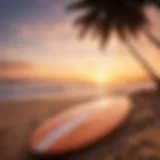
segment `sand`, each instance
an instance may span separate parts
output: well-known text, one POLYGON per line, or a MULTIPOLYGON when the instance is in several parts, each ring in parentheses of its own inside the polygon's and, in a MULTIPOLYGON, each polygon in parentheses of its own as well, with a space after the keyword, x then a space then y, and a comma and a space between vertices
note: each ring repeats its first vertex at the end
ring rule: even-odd
POLYGON ((71 107, 77 104, 83 103, 90 100, 90 96, 86 98, 82 98, 66 99, 64 98, 56 100, 38 100, 15 102, 17 101, 11 102, 0 102, 0 160, 19 160, 26 156, 28 140, 33 130, 42 122, 48 119, 53 116, 60 111, 71 107))
POLYGON ((160 160, 160 92, 145 92, 143 93, 135 94, 130 96, 130 100, 131 100, 133 104, 133 108, 131 116, 125 124, 114 133, 108 137, 105 138, 99 142, 83 150, 79 151, 73 153, 55 157, 38 157, 31 154, 28 150, 28 141, 31 134, 34 129, 44 121, 48 119, 53 116, 59 112, 69 108, 72 106, 92 100, 94 97, 54 100, 36 100, 32 101, 10 102, 0 102, 0 160, 45 160, 49 159, 60 160, 126 160, 130 159, 137 160, 160 160))

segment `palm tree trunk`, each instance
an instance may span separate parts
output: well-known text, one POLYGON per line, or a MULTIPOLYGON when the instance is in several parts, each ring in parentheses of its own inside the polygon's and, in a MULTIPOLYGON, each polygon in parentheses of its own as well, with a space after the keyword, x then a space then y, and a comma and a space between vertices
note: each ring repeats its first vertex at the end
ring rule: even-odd
POLYGON ((156 48, 160 48, 160 40, 156 39, 157 38, 153 36, 151 32, 147 29, 145 29, 144 32, 145 35, 148 39, 156 48))
POLYGON ((158 90, 160 90, 160 80, 156 75, 150 65, 143 59, 135 48, 136 47, 132 47, 134 46, 128 41, 130 40, 126 40, 125 43, 126 43, 128 48, 131 52, 132 54, 136 59, 137 60, 138 60, 143 68, 144 70, 145 68, 145 70, 148 74, 151 79, 157 86, 158 90))

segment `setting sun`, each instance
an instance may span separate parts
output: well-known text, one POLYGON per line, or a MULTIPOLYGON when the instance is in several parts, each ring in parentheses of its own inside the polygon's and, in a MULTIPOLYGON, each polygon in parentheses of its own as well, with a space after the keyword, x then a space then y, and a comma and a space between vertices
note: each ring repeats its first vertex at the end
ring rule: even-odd
POLYGON ((106 82, 108 78, 109 74, 107 74, 106 67, 104 65, 100 64, 96 67, 96 68, 94 72, 92 73, 92 77, 95 83, 99 84, 100 85, 104 85, 106 82))
POLYGON ((106 82, 106 78, 105 73, 101 72, 97 73, 95 73, 94 78, 95 82, 99 84, 104 84, 106 82))

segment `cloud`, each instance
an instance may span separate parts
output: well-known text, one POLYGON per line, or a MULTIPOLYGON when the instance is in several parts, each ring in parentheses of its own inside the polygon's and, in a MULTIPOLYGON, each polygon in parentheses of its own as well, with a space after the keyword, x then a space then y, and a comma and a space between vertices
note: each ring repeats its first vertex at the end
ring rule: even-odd
POLYGON ((44 52, 51 53, 54 55, 57 54, 72 55, 78 55, 82 56, 85 54, 86 58, 87 56, 86 52, 93 55, 94 54, 98 52, 100 52, 98 47, 97 49, 97 43, 93 42, 91 39, 87 38, 80 42, 77 37, 78 33, 77 34, 77 30, 73 29, 72 18, 73 17, 69 17, 65 20, 59 21, 60 22, 47 24, 32 26, 34 25, 21 25, 19 28, 19 36, 22 41, 32 41, 37 42, 41 51, 44 49, 44 52))
MULTIPOLYGON (((51 40, 56 39, 58 42, 58 39, 61 40, 65 39, 70 37, 71 39, 71 27, 69 23, 64 21, 62 21, 60 22, 55 24, 55 23, 32 26, 33 25, 23 25, 19 27, 19 33, 21 38, 23 39, 27 39, 46 40, 51 40)), ((72 32, 73 34, 73 29, 72 32)))
POLYGON ((23 69, 29 69, 33 68, 33 65, 31 63, 23 62, 10 62, 8 61, 4 62, 6 61, 1 61, 0 64, 0 70, 8 70, 23 69))
MULTIPOLYGON (((86 66, 87 63, 99 61, 101 62, 102 58, 106 60, 106 63, 112 64, 111 62, 115 61, 120 67, 126 60, 129 65, 133 65, 134 60, 138 66, 140 66, 136 59, 135 61, 132 52, 131 54, 126 46, 125 48, 125 44, 121 43, 114 37, 111 42, 107 49, 102 52, 99 50, 97 41, 93 41, 91 38, 87 38, 80 42, 77 38, 77 30, 73 28, 72 23, 72 19, 68 18, 68 19, 55 23, 39 25, 34 26, 30 25, 24 25, 20 26, 19 31, 19 36, 22 40, 33 41, 38 43, 38 48, 37 52, 43 57, 44 62, 46 58, 46 62, 56 66, 60 65, 65 64, 73 66, 80 64, 80 66, 86 66)), ((142 45, 136 45, 141 54, 145 52, 145 55, 143 54, 147 59, 150 59, 151 63, 156 67, 155 61, 156 61, 158 54, 154 54, 153 46, 149 45, 143 36, 142 40, 142 45), (145 46, 151 46, 148 48, 143 48, 144 44, 145 46)), ((40 55, 38 58, 40 63, 40 55)))
POLYGON ((35 72, 35 66, 33 64, 26 62, 21 61, 17 62, 9 61, 0 61, 0 80, 5 80, 3 81, 8 80, 18 79, 21 78, 19 79, 27 78, 27 79, 33 75, 35 75, 34 70, 35 72))

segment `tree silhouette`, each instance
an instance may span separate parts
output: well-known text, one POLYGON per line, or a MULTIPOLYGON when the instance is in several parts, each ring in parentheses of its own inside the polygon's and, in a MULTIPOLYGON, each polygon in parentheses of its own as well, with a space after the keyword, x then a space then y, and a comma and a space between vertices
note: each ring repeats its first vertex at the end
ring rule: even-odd
POLYGON ((146 26, 148 22, 145 16, 144 10, 143 10, 145 6, 151 5, 155 5, 156 7, 160 7, 160 1, 158 0, 79 0, 75 2, 74 2, 68 7, 69 11, 86 11, 78 17, 75 21, 75 25, 79 27, 80 27, 80 36, 83 37, 85 36, 87 32, 92 31, 93 35, 100 40, 101 46, 104 47, 107 43, 111 35, 112 31, 115 31, 120 39, 124 41, 128 47, 134 57, 140 62, 143 67, 148 73, 151 79, 157 84, 158 88, 160 88, 159 80, 158 78, 154 73, 152 69, 147 63, 140 55, 133 45, 129 42, 128 37, 129 36, 131 36, 135 38, 137 37, 139 32, 146 26))
POLYGON ((155 47, 160 48, 160 40, 157 40, 148 29, 145 29, 144 32, 146 36, 149 40, 155 47))

